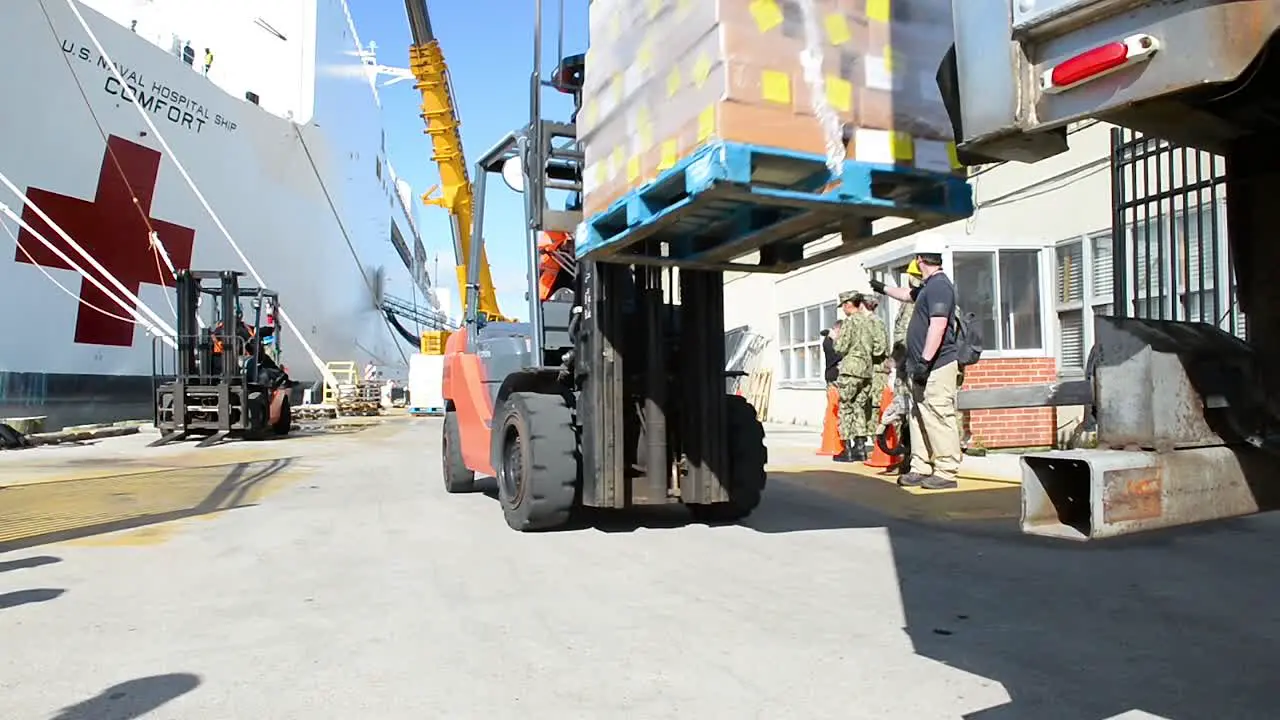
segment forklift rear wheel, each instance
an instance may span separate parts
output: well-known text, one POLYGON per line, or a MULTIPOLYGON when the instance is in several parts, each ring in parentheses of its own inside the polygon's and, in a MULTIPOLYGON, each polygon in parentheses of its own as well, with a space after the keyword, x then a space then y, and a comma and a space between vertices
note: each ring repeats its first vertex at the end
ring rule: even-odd
POLYGON ((442 452, 444 487, 447 493, 470 493, 476 491, 475 473, 467 468, 461 452, 461 439, 456 410, 447 410, 444 414, 442 452))
POLYGON ((243 434, 244 439, 255 441, 262 440, 267 437, 269 429, 269 402, 265 393, 260 391, 253 391, 248 394, 245 404, 246 412, 246 428, 243 434))
POLYGON ((579 470, 572 414, 565 399, 559 395, 518 392, 508 396, 496 421, 497 432, 493 436, 494 462, 500 500, 508 526, 519 531, 550 530, 567 524, 576 501, 579 470))
POLYGON ((729 394, 726 399, 726 421, 728 440, 730 498, 728 502, 703 505, 688 505, 696 521, 708 524, 728 524, 738 522, 748 517, 760 503, 767 479, 765 467, 768 461, 767 450, 764 443, 764 429, 753 407, 744 397, 729 394))
POLYGON ((276 422, 272 426, 272 431, 276 436, 283 437, 288 435, 292 429, 292 418, 291 401, 286 391, 286 393, 281 402, 280 415, 276 422))

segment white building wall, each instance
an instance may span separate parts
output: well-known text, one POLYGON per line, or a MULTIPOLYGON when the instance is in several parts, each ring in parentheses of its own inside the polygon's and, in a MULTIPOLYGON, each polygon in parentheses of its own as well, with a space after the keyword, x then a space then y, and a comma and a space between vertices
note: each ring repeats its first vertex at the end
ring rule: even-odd
MULTIPOLYGON (((975 213, 973 217, 929 231, 944 238, 948 247, 946 269, 952 269, 951 256, 956 252, 1018 248, 1040 250, 1039 284, 1042 348, 1018 351, 987 349, 984 358, 1056 355, 1059 333, 1056 313, 1055 246, 1062 241, 1109 229, 1112 219, 1109 162, 1109 125, 1088 122, 1071 130, 1071 150, 1034 165, 1007 163, 974 170, 975 213)), ((869 270, 888 264, 906 263, 913 251, 915 238, 906 238, 861 253, 785 275, 734 275, 726 278, 726 328, 744 326, 770 339, 759 366, 772 369, 772 392, 766 417, 773 422, 821 424, 825 403, 824 385, 819 381, 797 382, 783 380, 779 332, 779 314, 834 300, 842 290, 868 290, 869 270)), ((891 319, 896 312, 896 302, 886 300, 883 314, 891 319)))

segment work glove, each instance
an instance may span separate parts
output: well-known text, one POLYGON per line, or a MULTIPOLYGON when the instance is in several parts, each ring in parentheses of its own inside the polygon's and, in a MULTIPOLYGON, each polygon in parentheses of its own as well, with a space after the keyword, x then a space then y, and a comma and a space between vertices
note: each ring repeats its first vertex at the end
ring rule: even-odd
POLYGON ((922 362, 911 363, 909 371, 911 379, 917 384, 922 385, 926 385, 930 370, 930 364, 922 362))
POLYGON ((871 279, 869 282, 871 289, 875 292, 879 294, 884 294, 886 286, 884 282, 880 280, 876 279, 871 279))

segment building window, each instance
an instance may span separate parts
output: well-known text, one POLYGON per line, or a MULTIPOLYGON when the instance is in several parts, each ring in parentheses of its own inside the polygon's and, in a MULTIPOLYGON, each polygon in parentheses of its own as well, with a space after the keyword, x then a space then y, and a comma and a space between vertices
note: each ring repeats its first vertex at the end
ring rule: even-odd
POLYGON ((1056 288, 1055 309, 1060 331, 1058 354, 1059 373, 1066 376, 1083 376, 1089 350, 1093 343, 1093 319, 1095 315, 1107 315, 1112 313, 1113 264, 1111 231, 1101 231, 1080 239, 1059 244, 1056 250, 1056 288))
POLYGON ((778 341, 780 352, 780 365, 781 381, 790 385, 823 384, 824 365, 821 347, 821 330, 831 328, 835 324, 838 310, 837 303, 833 301, 784 313, 779 316, 778 341))
POLYGON ((1042 350, 1044 346, 1040 296, 1040 250, 971 251, 953 253, 953 274, 958 303, 963 312, 973 312, 981 329, 984 345, 997 352, 1042 350))

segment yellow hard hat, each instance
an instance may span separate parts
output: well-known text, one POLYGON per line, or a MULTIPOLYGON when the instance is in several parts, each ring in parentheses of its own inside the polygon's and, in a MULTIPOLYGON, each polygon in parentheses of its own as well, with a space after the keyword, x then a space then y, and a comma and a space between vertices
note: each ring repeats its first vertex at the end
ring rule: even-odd
POLYGON ((923 276, 916 259, 912 259, 912 260, 907 267, 906 272, 909 275, 920 279, 923 276))

